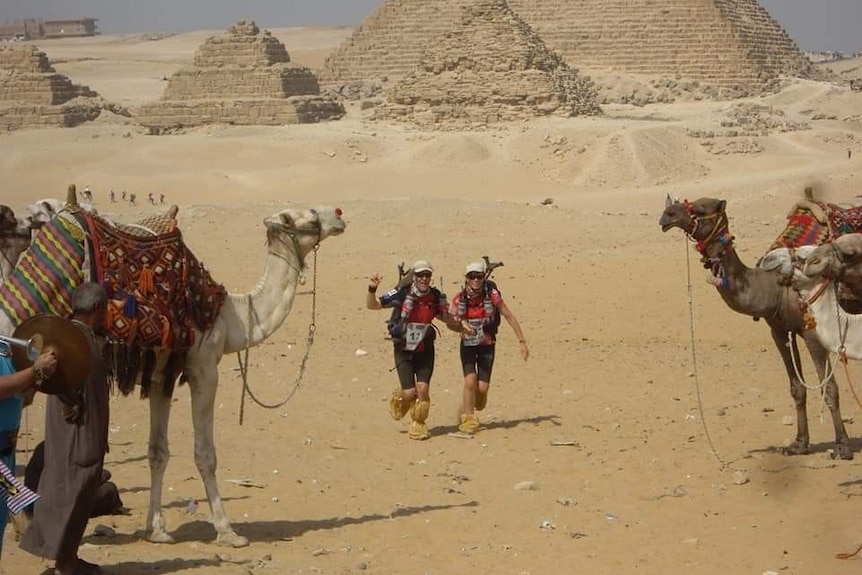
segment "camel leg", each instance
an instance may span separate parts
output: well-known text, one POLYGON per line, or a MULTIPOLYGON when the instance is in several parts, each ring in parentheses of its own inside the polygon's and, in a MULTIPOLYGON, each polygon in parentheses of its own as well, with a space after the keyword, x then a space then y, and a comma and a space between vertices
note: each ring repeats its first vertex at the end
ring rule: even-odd
MULTIPOLYGON (((807 416, 807 390, 796 375, 796 371, 802 374, 797 343, 794 336, 789 344, 793 346, 793 356, 788 345, 787 332, 772 326, 771 331, 773 340, 783 360, 790 384, 790 392, 795 404, 797 417, 797 432, 795 440, 789 445, 781 449, 781 452, 787 455, 797 455, 809 453, 810 437, 807 416), (794 369, 793 358, 796 357, 796 369, 794 369)), ((815 364, 819 363, 815 357, 815 364)))
POLYGON ((148 452, 151 476, 150 503, 146 526, 148 541, 156 543, 174 543, 174 539, 167 533, 165 526, 165 520, 161 504, 164 476, 170 455, 168 443, 168 428, 172 399, 164 396, 160 387, 154 386, 150 394, 150 434, 148 452))
POLYGON ((221 499, 216 480, 217 459, 213 433, 215 397, 218 383, 217 365, 213 365, 211 368, 203 367, 190 374, 191 401, 195 442, 194 455, 196 463, 206 490, 212 516, 212 522, 218 533, 216 544, 233 547, 243 547, 249 544, 248 539, 235 533, 232 528, 221 499))
MULTIPOLYGON (((839 393, 834 375, 825 383, 823 391, 825 401, 832 418, 835 436, 835 444, 832 456, 835 459, 850 460, 854 457, 849 437, 846 431, 840 411, 839 393)), ((831 368, 827 350, 820 344, 813 332, 807 332, 804 337, 808 349, 817 369, 819 381, 823 381, 831 368)))

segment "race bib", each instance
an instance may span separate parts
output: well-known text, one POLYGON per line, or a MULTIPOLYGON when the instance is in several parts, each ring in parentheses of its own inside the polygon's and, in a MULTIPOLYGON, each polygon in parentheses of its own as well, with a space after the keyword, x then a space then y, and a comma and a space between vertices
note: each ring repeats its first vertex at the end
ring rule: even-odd
POLYGON ((471 319, 467 322, 475 329, 475 335, 462 334, 462 341, 465 346, 478 346, 483 342, 485 334, 484 333, 484 319, 471 319))
POLYGON ((404 349, 408 351, 414 351, 424 339, 430 324, 410 322, 406 324, 406 328, 404 349))

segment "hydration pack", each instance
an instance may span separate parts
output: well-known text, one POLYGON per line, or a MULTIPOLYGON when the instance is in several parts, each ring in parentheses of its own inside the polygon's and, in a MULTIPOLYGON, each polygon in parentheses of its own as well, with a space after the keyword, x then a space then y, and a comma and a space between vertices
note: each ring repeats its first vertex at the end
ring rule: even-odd
POLYGON ((404 336, 405 323, 402 321, 401 314, 403 304, 411 288, 409 285, 398 289, 393 299, 396 304, 392 306, 391 314, 389 319, 386 323, 387 332, 389 337, 394 340, 402 340, 404 336))
MULTIPOLYGON (((487 321, 484 327, 484 332, 494 337, 498 332, 501 319, 499 311, 493 304, 490 297, 492 290, 500 291, 497 285, 492 279, 485 279, 483 283, 483 305, 485 309, 487 321)), ((459 315, 464 318, 468 301, 468 295, 465 287, 461 292, 459 304, 459 315)))
MULTIPOLYGON (((396 286, 395 290, 397 290, 392 297, 392 301, 396 303, 392 307, 392 311, 389 319, 386 324, 388 335, 391 339, 398 341, 403 340, 406 327, 406 318, 402 317, 402 312, 405 300, 410 296, 411 284, 403 287, 396 286)), ((435 302, 439 301, 442 293, 436 288, 432 286, 429 289, 434 296, 435 302)))

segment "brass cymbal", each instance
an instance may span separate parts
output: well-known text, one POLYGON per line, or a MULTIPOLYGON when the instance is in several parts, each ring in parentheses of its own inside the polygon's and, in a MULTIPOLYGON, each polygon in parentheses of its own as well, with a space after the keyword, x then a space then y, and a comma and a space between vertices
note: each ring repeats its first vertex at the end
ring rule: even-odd
MULTIPOLYGON (((13 334, 15 338, 27 340, 33 337, 42 337, 42 351, 53 348, 57 357, 57 368, 54 374, 42 383, 41 390, 49 395, 77 391, 82 387, 89 374, 92 364, 90 344, 85 333, 69 320, 53 315, 42 314, 31 317, 20 324, 13 334)), ((17 346, 12 348, 12 360, 16 370, 28 369, 34 362, 27 357, 26 349, 17 346)))

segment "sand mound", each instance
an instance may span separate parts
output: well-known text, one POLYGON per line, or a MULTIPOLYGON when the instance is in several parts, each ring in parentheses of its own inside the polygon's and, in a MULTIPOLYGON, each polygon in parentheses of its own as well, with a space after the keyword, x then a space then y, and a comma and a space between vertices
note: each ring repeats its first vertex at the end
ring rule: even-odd
POLYGON ((414 160, 434 165, 444 166, 474 164, 488 161, 493 156, 487 145, 474 136, 463 134, 448 134, 435 138, 427 144, 419 148, 412 156, 414 160))

